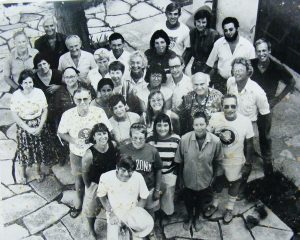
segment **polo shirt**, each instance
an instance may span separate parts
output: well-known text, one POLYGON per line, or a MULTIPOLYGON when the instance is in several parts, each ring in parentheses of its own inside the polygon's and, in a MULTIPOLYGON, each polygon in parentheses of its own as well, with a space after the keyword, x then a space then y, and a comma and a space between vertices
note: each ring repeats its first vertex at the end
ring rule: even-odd
POLYGON ((178 148, 176 152, 175 159, 175 163, 183 163, 183 176, 184 186, 195 191, 199 191, 207 188, 211 183, 213 176, 213 166, 216 161, 221 161, 223 158, 223 151, 221 145, 220 139, 212 133, 207 132, 206 137, 201 149, 200 149, 197 141, 195 132, 191 131, 183 135, 178 148))
POLYGON ((234 77, 230 77, 227 81, 227 93, 236 95, 237 96, 238 104, 237 111, 247 117, 249 117, 251 121, 256 121, 257 119, 258 111, 261 115, 265 115, 269 113, 270 113, 270 109, 266 94, 262 88, 255 82, 253 81, 249 78, 245 86, 240 93, 238 90, 236 82, 234 77))
POLYGON ((18 54, 16 49, 12 50, 10 55, 4 63, 3 70, 3 76, 6 77, 11 78, 18 86, 18 79, 21 72, 26 69, 34 69, 33 60, 35 56, 38 52, 38 50, 28 47, 28 54, 25 59, 21 59, 18 54))
POLYGON ((276 62, 270 58, 270 62, 269 65, 263 74, 258 68, 258 59, 256 58, 251 60, 252 65, 253 69, 253 73, 251 77, 252 80, 259 84, 259 85, 265 92, 269 101, 275 98, 279 82, 280 81, 287 85, 292 85, 294 84, 293 77, 284 66, 276 62))
POLYGON ((79 81, 86 82, 87 76, 89 71, 94 68, 98 68, 98 67, 94 59, 94 57, 91 53, 81 50, 81 55, 79 59, 78 65, 77 68, 71 56, 70 52, 68 52, 62 55, 59 59, 59 63, 58 70, 62 71, 66 68, 69 67, 73 67, 80 71, 79 76, 79 81))
POLYGON ((209 67, 213 67, 216 61, 218 61, 217 66, 219 74, 225 79, 228 79, 231 75, 231 64, 234 59, 238 57, 244 57, 248 59, 252 59, 255 58, 255 50, 252 44, 246 39, 241 36, 239 36, 239 40, 233 53, 231 51, 229 44, 226 40, 225 37, 223 37, 219 39, 215 42, 212 50, 208 58, 206 63, 209 67))

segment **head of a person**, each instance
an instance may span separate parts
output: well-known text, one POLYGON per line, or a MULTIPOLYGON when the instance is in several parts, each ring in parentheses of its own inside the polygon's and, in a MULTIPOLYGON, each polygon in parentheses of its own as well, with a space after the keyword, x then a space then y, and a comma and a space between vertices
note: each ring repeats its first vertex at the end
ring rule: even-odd
POLYGON ((113 82, 115 87, 121 85, 122 83, 122 79, 125 69, 125 67, 123 63, 119 61, 114 61, 109 64, 109 74, 113 82))
POLYGON ((75 35, 68 35, 65 41, 66 46, 68 49, 72 57, 78 57, 80 55, 81 51, 82 42, 79 36, 75 35))
POLYGON ((208 120, 207 117, 204 112, 198 111, 200 112, 196 112, 192 117, 193 121, 193 128, 195 132, 196 136, 200 138, 205 136, 206 134, 206 129, 208 124, 208 120))
POLYGON ((123 36, 119 33, 115 32, 116 33, 112 33, 109 38, 109 43, 110 47, 112 50, 114 54, 114 55, 119 56, 123 53, 124 49, 124 43, 125 41, 123 36))
POLYGON ((222 27, 224 34, 225 39, 229 42, 232 42, 236 40, 238 36, 238 32, 239 24, 238 20, 234 17, 226 17, 222 22, 222 27))
POLYGON ((43 27, 45 32, 47 36, 54 36, 56 33, 57 24, 57 20, 56 20, 55 16, 51 15, 48 15, 44 17, 42 21, 43 21, 43 27))
POLYGON ((125 98, 120 94, 114 94, 116 95, 112 95, 109 99, 109 106, 113 115, 116 120, 123 120, 126 116, 126 110, 127 106, 125 98))
POLYGON ((236 95, 230 94, 224 94, 222 98, 222 106, 225 118, 230 121, 232 121, 236 119, 237 115, 237 99, 236 95))
POLYGON ((98 82, 97 89, 97 98, 100 98, 105 101, 109 101, 107 100, 112 96, 114 87, 114 85, 113 81, 109 78, 103 78, 98 82))
POLYGON ((153 90, 155 91, 151 91, 148 97, 147 110, 148 114, 151 116, 155 115, 154 114, 154 112, 163 112, 165 107, 165 100, 163 95, 161 91, 157 90, 153 90))
POLYGON ((127 182, 131 177, 136 168, 136 161, 133 160, 131 156, 125 154, 121 154, 116 166, 116 174, 118 179, 123 182, 127 182))
POLYGON ((249 59, 242 57, 238 57, 233 60, 231 65, 232 67, 232 74, 235 78, 236 82, 248 81, 246 80, 251 76, 253 72, 253 68, 249 59))
POLYGON ((184 61, 182 57, 178 55, 175 55, 169 58, 169 67, 171 74, 173 78, 178 78, 183 76, 184 61))
POLYGON ((72 67, 68 67, 64 69, 62 73, 62 79, 65 84, 69 87, 73 87, 77 85, 78 84, 79 76, 79 72, 76 68, 72 67))
POLYGON ((108 50, 104 48, 99 48, 101 49, 97 49, 94 53, 94 58, 100 72, 108 72, 109 61, 110 59, 109 52, 108 50))
POLYGON ((132 144, 135 149, 140 149, 144 147, 146 142, 147 133, 147 129, 145 125, 141 123, 133 123, 130 128, 130 136, 132 144))
POLYGON ((94 144, 105 145, 109 142, 111 142, 112 138, 109 130, 105 124, 103 123, 98 123, 94 125, 89 135, 89 137, 88 142, 94 144))
POLYGON ((178 20, 181 14, 181 9, 180 5, 179 5, 176 3, 169 3, 171 4, 167 5, 165 12, 167 19, 168 23, 171 25, 176 25, 178 22, 178 20))
POLYGON ((149 83, 151 89, 152 88, 156 88, 160 86, 161 86, 161 84, 166 82, 167 81, 167 77, 165 71, 162 66, 158 65, 150 65, 148 69, 147 70, 145 77, 145 81, 149 83))
POLYGON ((168 137, 172 134, 172 126, 171 121, 169 116, 164 113, 159 113, 155 119, 154 122, 153 131, 153 135, 155 140, 160 139, 164 139, 168 137))
POLYGON ((194 18, 194 24, 196 28, 199 32, 203 32, 205 29, 210 28, 211 17, 211 13, 208 10, 204 9, 200 9, 195 13, 194 18))
POLYGON ((147 67, 148 63, 147 59, 144 53, 138 50, 136 51, 134 51, 130 56, 129 61, 129 65, 131 72, 138 73, 143 73, 145 68, 147 67))
POLYGON ((19 87, 22 91, 23 90, 30 92, 33 89, 34 85, 35 80, 36 81, 33 71, 29 69, 24 69, 20 74, 18 80, 19 87))
POLYGON ((29 40, 25 32, 23 31, 18 31, 13 34, 14 44, 18 52, 22 52, 27 51, 29 42, 29 40))
POLYGON ((265 62, 269 61, 269 60, 271 53, 271 43, 267 40, 263 38, 261 38, 257 40, 254 45, 255 46, 256 54, 260 62, 265 62))
POLYGON ((192 81, 193 89, 196 94, 200 96, 206 96, 208 92, 209 87, 210 77, 209 75, 201 72, 198 72, 193 75, 192 76, 192 81))
POLYGON ((154 50, 155 50, 156 53, 160 55, 164 54, 168 49, 170 44, 170 39, 166 32, 164 30, 160 29, 160 30, 155 31, 151 37, 150 42, 150 48, 154 50))
POLYGON ((50 68, 50 66, 48 58, 45 54, 39 53, 37 53, 34 58, 33 60, 34 68, 35 69, 39 72, 45 74, 49 72, 50 68))
POLYGON ((90 90, 86 87, 82 86, 79 86, 74 92, 73 98, 76 105, 78 109, 86 109, 88 108, 91 101, 91 94, 90 90))

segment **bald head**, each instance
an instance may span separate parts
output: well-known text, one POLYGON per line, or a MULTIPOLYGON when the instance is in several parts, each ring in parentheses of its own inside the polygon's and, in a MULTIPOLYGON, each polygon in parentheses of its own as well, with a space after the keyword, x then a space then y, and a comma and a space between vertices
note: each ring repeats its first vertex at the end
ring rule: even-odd
POLYGON ((209 75, 201 72, 196 72, 192 77, 193 89, 197 94, 198 95, 205 95, 207 94, 209 85, 210 79, 209 75))

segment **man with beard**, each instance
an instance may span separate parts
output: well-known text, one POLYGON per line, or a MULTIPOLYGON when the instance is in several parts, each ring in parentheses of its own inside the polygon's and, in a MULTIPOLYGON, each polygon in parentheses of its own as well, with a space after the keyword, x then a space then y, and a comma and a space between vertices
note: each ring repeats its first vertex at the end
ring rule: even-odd
POLYGON ((226 91, 226 83, 227 79, 231 76, 231 63, 235 58, 240 57, 244 57, 250 59, 255 58, 255 50, 252 44, 248 40, 243 37, 239 35, 238 29, 239 27, 239 23, 237 19, 233 17, 227 17, 223 20, 222 25, 224 36, 216 41, 212 50, 207 60, 205 72, 210 72, 216 62, 217 62, 217 67, 218 73, 214 74, 211 84, 220 91, 224 94, 226 91))
POLYGON ((65 44, 65 42, 66 36, 62 34, 57 32, 57 21, 55 17, 51 15, 52 16, 45 16, 43 19, 43 26, 45 33, 46 34, 42 36, 35 41, 34 47, 46 56, 48 57, 48 60, 51 67, 51 69, 56 69, 58 68, 59 60, 60 56, 67 52, 68 52, 68 50, 65 44))

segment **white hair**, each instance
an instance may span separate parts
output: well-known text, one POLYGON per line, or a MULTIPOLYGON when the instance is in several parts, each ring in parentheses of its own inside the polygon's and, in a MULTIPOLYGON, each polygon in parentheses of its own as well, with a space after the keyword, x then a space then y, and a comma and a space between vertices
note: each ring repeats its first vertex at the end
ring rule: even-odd
POLYGON ((47 15, 43 17, 42 22, 43 27, 45 23, 47 20, 52 20, 56 26, 57 24, 57 20, 55 16, 51 15, 47 15))
POLYGON ((205 79, 207 84, 211 83, 210 82, 210 76, 207 74, 202 72, 198 72, 193 75, 192 76, 192 81, 195 79, 200 79, 198 78, 202 79, 205 79))

